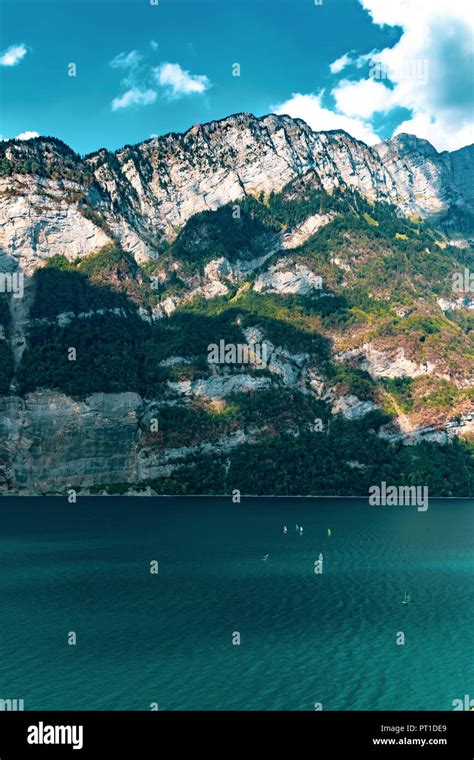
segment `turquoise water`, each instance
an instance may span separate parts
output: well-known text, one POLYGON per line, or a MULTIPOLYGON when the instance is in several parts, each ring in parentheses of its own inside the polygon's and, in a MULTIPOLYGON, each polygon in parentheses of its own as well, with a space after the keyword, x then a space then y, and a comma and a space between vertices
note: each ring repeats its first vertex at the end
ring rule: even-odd
POLYGON ((162 499, 130 498, 83 498, 75 505, 58 498, 5 498, 1 499, 0 560, 0 698, 24 698, 26 709, 147 709, 156 701, 160 710, 195 709, 312 710, 319 701, 325 710, 408 709, 452 709, 452 700, 474 694, 472 658, 473 585, 473 500, 432 500, 426 514, 413 507, 374 507, 359 499, 246 499, 235 505, 228 499, 162 499), (313 573, 320 551, 324 555, 323 575, 313 573), (401 602, 405 590, 411 591, 413 602, 405 607, 401 602), (77 633, 77 646, 67 646, 69 631, 77 633), (159 575, 150 574, 150 561, 159 561, 159 575), (232 632, 240 632, 241 646, 232 645, 232 632), (405 646, 395 644, 399 631, 405 633, 405 646), (305 528, 302 537, 294 531, 296 522, 305 528), (271 555, 266 563, 260 560, 265 551, 271 555))

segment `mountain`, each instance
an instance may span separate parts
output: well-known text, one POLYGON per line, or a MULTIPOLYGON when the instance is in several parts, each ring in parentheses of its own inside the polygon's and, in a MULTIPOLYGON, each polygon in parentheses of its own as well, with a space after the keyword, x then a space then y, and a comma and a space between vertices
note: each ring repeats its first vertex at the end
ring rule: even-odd
POLYGON ((1 207, 0 249, 14 252, 25 268, 35 267, 37 259, 66 251, 67 256, 84 255, 113 238, 140 261, 157 255, 164 241, 170 241, 193 214, 261 193, 280 192, 288 183, 309 170, 313 170, 326 191, 345 185, 358 191, 368 199, 395 203, 404 214, 449 216, 453 211, 471 213, 474 145, 452 153, 438 153, 428 142, 409 135, 401 135, 371 148, 342 131, 315 133, 302 120, 273 115, 257 118, 249 114, 239 114, 222 120, 194 126, 184 134, 170 134, 110 153, 103 149, 82 159, 58 140, 42 137, 26 141, 11 141, 0 144, 1 207))
POLYGON ((363 494, 376 481, 428 485, 434 495, 470 495, 474 490, 473 448, 473 296, 468 280, 473 263, 473 145, 451 153, 439 153, 426 141, 404 133, 371 148, 342 131, 314 133, 303 121, 286 116, 240 114, 115 151, 100 150, 82 158, 59 140, 47 137, 0 143, 0 271, 25 275, 23 297, 0 296, 0 490, 7 492, 63 492, 68 488, 93 490, 142 488, 171 493, 313 493, 363 494), (219 362, 210 361, 210 346, 222 346, 219 362), (465 289, 453 292, 453 277, 464 276, 465 289))

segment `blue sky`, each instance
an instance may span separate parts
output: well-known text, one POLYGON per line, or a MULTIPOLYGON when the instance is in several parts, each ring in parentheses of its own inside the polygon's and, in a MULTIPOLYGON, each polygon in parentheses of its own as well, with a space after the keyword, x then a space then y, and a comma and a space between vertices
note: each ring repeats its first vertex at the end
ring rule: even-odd
POLYGON ((430 4, 415 0, 322 0, 321 6, 310 0, 186 0, 148 0, 2 0, 0 30, 0 133, 5 139, 31 133, 58 136, 81 154, 103 147, 113 149, 171 131, 184 131, 194 124, 246 110, 260 116, 271 111, 302 117, 315 129, 343 128, 371 144, 398 131, 409 131, 431 140, 439 150, 453 149, 472 142, 472 22, 462 0, 431 0, 430 4), (68 76, 68 64, 76 65, 76 76, 68 76), (240 76, 232 76, 234 63, 240 64, 240 76))

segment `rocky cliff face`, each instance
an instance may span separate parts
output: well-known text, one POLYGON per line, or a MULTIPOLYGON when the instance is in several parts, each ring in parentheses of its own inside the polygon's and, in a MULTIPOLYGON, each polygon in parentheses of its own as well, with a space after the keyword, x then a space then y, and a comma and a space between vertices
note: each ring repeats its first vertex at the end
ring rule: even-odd
POLYGON ((0 242, 3 251, 17 260, 25 271, 30 271, 42 263, 43 259, 68 251, 71 258, 88 254, 111 241, 111 235, 107 233, 93 221, 83 215, 81 207, 75 201, 71 201, 69 193, 78 194, 82 188, 74 183, 63 183, 59 185, 56 181, 29 176, 19 179, 1 181, 0 200, 1 233, 0 242))
POLYGON ((358 190, 364 197, 395 203, 402 212, 427 216, 445 212, 452 206, 463 208, 472 197, 473 146, 455 152, 438 154, 428 142, 409 135, 401 135, 371 148, 342 131, 315 133, 302 120, 273 115, 257 118, 249 114, 238 114, 225 119, 195 126, 183 134, 170 134, 119 150, 113 154, 103 150, 82 159, 60 142, 44 137, 22 143, 11 141, 2 146, 2 176, 0 180, 0 250, 15 257, 24 269, 32 269, 46 256, 61 253, 73 257, 84 255, 113 238, 140 261, 157 255, 162 241, 174 239, 177 231, 193 214, 237 201, 245 196, 279 191, 289 182, 309 169, 314 170, 323 188, 329 192, 343 184, 358 190))
POLYGON ((108 394, 95 394, 81 402, 53 392, 34 393, 23 399, 12 397, 0 398, 0 492, 22 490, 33 493, 64 492, 70 487, 78 488, 117 482, 133 482, 136 477, 136 446, 138 439, 139 420, 143 412, 143 401, 134 393, 108 394))
MULTIPOLYGON (((411 217, 438 220, 444 215, 453 228, 472 214, 474 147, 440 155, 428 142, 404 134, 370 148, 343 132, 314 133, 304 122, 285 116, 241 114, 108 153, 104 149, 82 159, 53 137, 0 144, 0 273, 25 270, 24 296, 0 305, 0 349, 10 344, 13 368, 0 400, 0 493, 42 493, 144 483, 173 476, 180 466, 196 468, 197 457, 215 456, 227 478, 227 457, 240 456, 247 445, 286 436, 300 437, 330 435, 318 415, 334 415, 336 428, 348 421, 357 426, 389 407, 392 421, 378 430, 368 422, 368 432, 376 441, 446 443, 456 434, 445 399, 456 399, 456 415, 467 420, 462 430, 471 433, 472 359, 467 296, 450 298, 449 268, 468 265, 469 242, 454 240, 445 258, 446 234, 427 232, 411 217), (120 338, 106 356, 118 380, 109 393, 80 391, 76 399, 47 388, 61 388, 61 373, 44 375, 25 392, 20 387, 21 366, 31 349, 31 329, 46 329, 36 356, 42 365, 54 347, 58 367, 64 354, 61 329, 74 336, 85 351, 94 351, 101 324, 115 328, 120 338), (159 356, 150 395, 121 380, 117 366, 131 359, 121 348, 134 339, 133 308, 102 304, 107 290, 119 292, 137 307, 137 320, 173 343, 184 329, 188 341, 159 356), (228 307, 235 314, 231 335, 240 329, 243 342, 268 348, 266 367, 208 367, 198 330, 208 330, 217 344, 226 323, 219 319, 228 307), (62 308, 41 308, 38 282, 49 270, 36 272, 55 253, 74 261, 106 247, 105 251, 63 271, 62 294, 42 289, 62 308), (198 296, 209 302, 218 297, 216 311, 192 315, 200 327, 193 331, 175 310, 198 296), (230 221, 230 204, 250 203, 239 222, 230 221), (398 206, 398 216, 384 206, 377 222, 371 215, 378 200, 398 206), (332 348, 316 356, 307 338, 315 336, 332 348), (165 428, 153 433, 150 422, 163 417, 165 428), (396 229, 402 215, 410 215, 400 234, 396 229), (430 400, 440 408, 430 418, 430 400), (157 258, 145 268, 136 264, 157 258), (434 280, 428 268, 437 267, 434 280)), ((145 357, 138 342, 142 365, 154 364, 155 341, 150 339, 145 357)), ((359 471, 370 466, 354 459, 350 441, 345 448, 349 466, 359 471)), ((339 450, 338 432, 330 445, 339 450)))

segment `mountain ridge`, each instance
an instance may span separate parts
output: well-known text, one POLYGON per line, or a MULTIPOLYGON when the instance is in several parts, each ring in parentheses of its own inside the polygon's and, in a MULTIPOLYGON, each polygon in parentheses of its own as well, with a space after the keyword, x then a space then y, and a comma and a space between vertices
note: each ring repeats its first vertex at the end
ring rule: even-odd
POLYGON ((447 154, 451 155, 474 147, 474 142, 451 151, 438 151, 428 139, 419 137, 413 133, 402 132, 380 141, 370 146, 344 129, 316 130, 310 127, 304 119, 297 117, 292 117, 286 114, 265 114, 259 117, 250 112, 236 112, 218 119, 212 119, 206 122, 197 122, 182 132, 171 130, 159 135, 158 134, 135 143, 126 143, 115 149, 111 150, 103 146, 83 154, 76 151, 64 139, 51 135, 39 135, 25 139, 9 138, 2 141, 3 146, 13 143, 29 144, 34 142, 51 141, 62 145, 83 161, 102 153, 116 154, 125 149, 137 147, 143 144, 152 142, 166 138, 184 136, 199 128, 203 128, 244 117, 257 122, 263 121, 269 117, 277 119, 289 119, 294 123, 304 125, 313 132, 317 134, 342 134, 367 147, 375 147, 382 143, 404 141, 408 138, 415 142, 426 144, 430 150, 438 155, 447 154))
POLYGON ((343 185, 354 188, 367 198, 395 204, 402 213, 434 218, 445 215, 448 224, 451 211, 456 215, 471 215, 472 191, 465 187, 465 178, 474 172, 474 145, 451 153, 438 153, 428 142, 412 136, 401 135, 370 147, 341 130, 315 132, 301 119, 272 114, 259 117, 244 113, 193 126, 184 133, 173 132, 110 152, 102 148, 82 158, 58 138, 33 138, 28 141, 10 141, 0 145, 0 212, 3 222, 0 232, 0 249, 22 259, 30 269, 35 267, 35 252, 42 240, 53 254, 59 252, 54 244, 58 224, 49 224, 48 215, 39 213, 42 207, 61 220, 61 204, 69 200, 70 207, 65 224, 75 241, 74 254, 82 255, 113 239, 141 260, 158 256, 162 242, 174 240, 177 232, 195 212, 217 209, 226 203, 262 193, 278 192, 297 176, 313 170, 327 192, 343 185), (37 197, 36 203, 25 201, 23 209, 11 202, 13 197, 37 197), (83 193, 83 199, 74 201, 74 193, 83 193), (18 228, 25 239, 18 239, 18 228), (63 187, 57 182, 72 183, 63 187))
POLYGON ((382 471, 386 482, 427 483, 436 495, 474 494, 471 443, 474 425, 472 295, 453 291, 453 280, 473 265, 471 176, 473 147, 439 155, 428 142, 403 134, 370 148, 341 131, 314 133, 304 122, 284 116, 255 117, 245 114, 121 148, 116 154, 102 150, 83 159, 56 138, 0 146, 0 271, 24 270, 24 298, 0 297, 0 492, 63 492, 68 487, 126 489, 139 486, 157 493, 222 493, 241 480, 243 467, 259 475, 259 493, 363 493, 382 471), (262 367, 240 362, 218 365, 208 362, 209 345, 261 345, 269 361, 262 367), (268 479, 277 461, 281 476, 268 479), (78 351, 74 361, 67 359, 71 347, 78 351))

